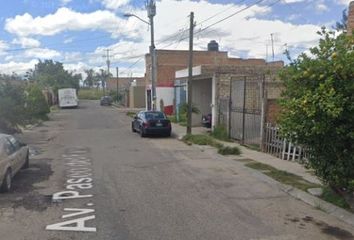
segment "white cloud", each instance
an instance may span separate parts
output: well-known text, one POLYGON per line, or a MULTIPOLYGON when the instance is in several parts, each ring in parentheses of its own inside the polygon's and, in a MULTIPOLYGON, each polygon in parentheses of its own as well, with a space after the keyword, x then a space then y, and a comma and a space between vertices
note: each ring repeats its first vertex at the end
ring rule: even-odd
POLYGON ((5 41, 1 40, 0 41, 0 56, 5 55, 6 55, 5 49, 6 51, 9 47, 7 43, 5 41))
POLYGON ((305 0, 282 0, 281 3, 286 4, 297 3, 307 1, 305 0))
POLYGON ((16 38, 11 42, 14 44, 18 44, 22 46, 23 48, 27 48, 38 47, 42 44, 37 40, 32 38, 21 37, 23 38, 16 38))
MULTIPOLYGON (((16 35, 20 39, 31 36, 42 35, 49 36, 58 34, 66 31, 101 30, 111 33, 113 37, 125 36, 109 46, 101 46, 91 53, 67 53, 43 48, 24 52, 23 56, 29 59, 36 58, 54 58, 62 60, 65 66, 71 69, 96 68, 105 67, 105 60, 102 56, 107 48, 111 50, 112 58, 112 67, 116 64, 128 66, 138 60, 142 56, 149 51, 150 39, 150 33, 147 29, 147 25, 135 18, 122 19, 109 11, 97 11, 90 13, 79 13, 67 8, 61 8, 53 14, 41 17, 32 17, 29 13, 6 20, 6 30, 16 35)), ((286 42, 289 47, 299 47, 305 50, 315 44, 318 40, 317 30, 319 26, 309 24, 303 25, 296 25, 286 21, 290 20, 276 21, 261 19, 265 14, 273 14, 271 7, 261 6, 254 6, 222 22, 195 36, 195 50, 205 50, 208 42, 213 39, 219 42, 221 51, 229 51, 230 56, 266 58, 266 46, 270 40, 270 33, 274 33, 277 38, 275 45, 275 54, 282 54, 286 42)), ((188 39, 181 40, 188 32, 189 20, 188 15, 194 10, 196 23, 196 33, 219 20, 246 7, 246 5, 228 4, 224 5, 202 1, 185 0, 181 1, 175 0, 157 1, 157 14, 155 18, 155 36, 157 48, 184 50, 188 49, 188 39), (208 20, 207 21, 213 13, 222 13, 208 20), (176 34, 173 38, 166 40, 169 36, 176 34)), ((130 69, 121 68, 122 71, 143 74, 144 70, 143 60, 130 69)), ((146 20, 146 9, 134 9, 133 13, 146 20)), ((286 0, 290 2, 297 2, 297 0, 286 0)), ((69 34, 65 39, 71 39, 69 34)), ((16 58, 17 62, 23 60, 16 58)))
POLYGON ((25 57, 30 58, 48 59, 52 59, 53 58, 58 57, 61 55, 58 51, 50 49, 44 48, 33 48, 35 49, 30 49, 25 51, 24 54, 25 57))
POLYGON ((349 6, 349 3, 354 0, 334 0, 335 3, 343 5, 349 6))
POLYGON ((72 1, 73 0, 61 0, 62 5, 65 5, 72 1))
POLYGON ((329 11, 329 9, 327 5, 326 5, 324 0, 320 0, 315 3, 315 7, 316 11, 320 13, 324 12, 329 11))
POLYGON ((27 13, 6 19, 5 28, 10 33, 23 37, 40 35, 45 36, 52 36, 66 31, 101 30, 111 33, 117 36, 125 33, 127 29, 126 24, 127 20, 118 18, 115 14, 109 11, 103 11, 99 10, 91 13, 80 13, 64 7, 58 9, 54 14, 50 14, 43 17, 34 17, 27 13))
POLYGON ((129 0, 103 0, 102 3, 105 7, 109 9, 116 10, 120 7, 126 5, 131 1, 129 0))
POLYGON ((20 75, 22 75, 26 73, 29 69, 33 69, 36 63, 37 65, 38 61, 39 60, 34 59, 33 60, 26 62, 16 62, 12 61, 7 63, 0 63, 0 73, 8 74, 12 74, 14 72, 20 75))

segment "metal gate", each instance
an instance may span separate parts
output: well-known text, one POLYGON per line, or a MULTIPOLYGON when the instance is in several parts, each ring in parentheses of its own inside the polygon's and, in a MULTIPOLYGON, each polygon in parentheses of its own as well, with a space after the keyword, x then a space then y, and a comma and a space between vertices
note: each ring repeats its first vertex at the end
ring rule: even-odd
POLYGON ((231 82, 231 88, 230 115, 229 119, 230 123, 230 137, 234 139, 240 140, 242 144, 261 144, 262 113, 263 95, 264 84, 262 76, 257 77, 253 76, 251 77, 243 77, 233 78, 231 82))

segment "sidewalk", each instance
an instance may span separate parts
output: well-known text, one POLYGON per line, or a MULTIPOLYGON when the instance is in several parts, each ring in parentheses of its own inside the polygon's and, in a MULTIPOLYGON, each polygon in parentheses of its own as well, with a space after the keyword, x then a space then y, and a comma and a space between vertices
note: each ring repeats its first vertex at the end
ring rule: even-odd
MULTIPOLYGON (((220 141, 227 146, 237 146, 241 151, 241 157, 244 158, 255 160, 255 161, 269 165, 277 169, 285 171, 302 177, 306 180, 313 183, 321 184, 319 180, 314 176, 309 173, 307 169, 306 169, 300 164, 296 162, 290 161, 282 160, 271 155, 261 152, 249 149, 237 143, 228 142, 224 142, 220 141)), ((178 138, 182 138, 186 133, 186 128, 181 126, 177 124, 173 124, 172 127, 173 131, 178 138)), ((193 134, 204 134, 211 130, 201 127, 195 127, 191 130, 193 134)))
MULTIPOLYGON (((249 149, 237 143, 218 141, 227 146, 237 146, 241 151, 241 155, 236 157, 243 159, 250 159, 262 163, 269 165, 279 170, 282 170, 302 177, 309 182, 317 184, 322 184, 316 176, 310 174, 308 170, 302 165, 296 162, 290 161, 282 160, 271 155, 261 152, 249 149)), ((354 226, 354 214, 336 206, 306 192, 290 186, 281 183, 269 177, 262 174, 257 173, 258 176, 265 181, 277 186, 283 191, 296 198, 316 208, 320 209, 337 218, 353 226, 354 226)), ((186 135, 186 128, 174 123, 173 122, 172 127, 173 134, 179 139, 186 135)), ((192 134, 204 134, 208 133, 209 129, 204 128, 200 127, 194 127, 192 130, 192 134)))

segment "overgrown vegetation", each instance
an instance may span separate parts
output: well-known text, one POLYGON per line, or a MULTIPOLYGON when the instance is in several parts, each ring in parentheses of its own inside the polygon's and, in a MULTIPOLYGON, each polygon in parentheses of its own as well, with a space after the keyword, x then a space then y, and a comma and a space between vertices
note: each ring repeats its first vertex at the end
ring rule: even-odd
POLYGON ((281 76, 286 88, 283 99, 281 104, 283 108, 281 119, 281 129, 284 136, 301 145, 308 146, 310 151, 308 165, 314 170, 316 175, 332 188, 337 193, 347 194, 354 189, 354 83, 353 79, 354 73, 354 35, 341 34, 337 36, 323 28, 319 33, 321 37, 319 46, 310 49, 311 56, 303 53, 296 60, 292 60, 290 65, 282 72, 281 76))
POLYGON ((29 86, 26 90, 27 94, 26 101, 26 111, 30 119, 31 118, 33 119, 31 120, 39 119, 44 120, 48 120, 47 114, 51 111, 44 96, 41 90, 38 85, 33 84, 29 86))
MULTIPOLYGON (((178 118, 176 115, 170 116, 169 117, 169 118, 171 121, 172 122, 180 124, 182 126, 186 126, 187 124, 187 120, 188 104, 186 103, 184 103, 179 106, 179 111, 178 118)), ((200 110, 194 105, 192 105, 192 113, 199 114, 200 112, 200 110)))
POLYGON ((214 147, 218 149, 218 153, 224 155, 238 155, 240 154, 240 150, 236 147, 231 147, 225 146, 217 141, 212 137, 207 135, 199 134, 195 134, 197 135, 186 135, 183 137, 183 141, 188 144, 204 145, 208 145, 214 147))
POLYGON ((37 83, 41 88, 41 89, 46 88, 51 88, 56 95, 58 91, 58 89, 63 88, 74 88, 78 90, 80 86, 80 81, 82 78, 81 74, 76 74, 72 72, 65 70, 63 64, 60 62, 56 62, 52 60, 46 60, 44 61, 40 61, 36 64, 34 69, 27 72, 25 77, 28 81, 37 83))
POLYGON ((132 118, 134 118, 135 115, 136 117, 136 112, 129 111, 125 114, 128 116, 132 118))
POLYGON ((215 127, 211 133, 211 136, 215 138, 220 140, 229 142, 231 141, 228 134, 226 127, 222 125, 217 125, 219 126, 215 126, 215 127))
POLYGON ((294 187, 302 190, 306 191, 311 188, 314 188, 321 187, 320 185, 312 183, 307 181, 301 177, 291 173, 285 171, 279 170, 269 165, 257 162, 249 162, 251 163, 246 163, 245 166, 258 170, 259 170, 266 175, 280 182, 294 187))
POLYGON ((7 133, 13 133, 19 131, 19 127, 28 124, 33 123, 39 120, 46 120, 49 112, 49 107, 39 86, 35 84, 28 84, 21 80, 13 80, 10 76, 7 80, 1 80, 0 83, 0 130, 7 133))
MULTIPOLYGON (((339 207, 352 211, 353 211, 350 206, 342 195, 337 193, 332 189, 328 187, 324 187, 320 185, 309 182, 299 176, 285 171, 279 170, 269 165, 257 162, 256 161, 247 159, 245 162, 245 166, 261 171, 264 174, 272 178, 277 181, 281 182, 281 183, 289 185, 307 192, 310 188, 323 188, 323 192, 320 198, 339 207)), ((236 160, 241 162, 244 160, 236 160)))
POLYGON ((234 147, 224 146, 218 149, 218 153, 222 155, 239 155, 241 153, 239 149, 240 148, 234 147))

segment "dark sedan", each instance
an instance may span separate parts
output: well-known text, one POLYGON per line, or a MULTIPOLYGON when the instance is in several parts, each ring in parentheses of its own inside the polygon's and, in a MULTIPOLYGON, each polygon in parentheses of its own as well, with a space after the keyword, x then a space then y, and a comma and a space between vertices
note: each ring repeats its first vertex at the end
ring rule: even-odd
POLYGON ((110 96, 103 96, 102 98, 101 96, 100 105, 102 106, 106 105, 108 106, 112 105, 113 101, 113 98, 110 96))
POLYGON ((141 111, 135 116, 133 121, 132 122, 132 131, 135 132, 139 132, 141 136, 141 137, 145 137, 147 135, 160 135, 167 136, 167 137, 171 136, 171 123, 170 121, 163 112, 157 111, 141 111))

